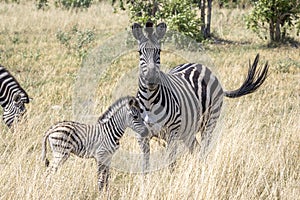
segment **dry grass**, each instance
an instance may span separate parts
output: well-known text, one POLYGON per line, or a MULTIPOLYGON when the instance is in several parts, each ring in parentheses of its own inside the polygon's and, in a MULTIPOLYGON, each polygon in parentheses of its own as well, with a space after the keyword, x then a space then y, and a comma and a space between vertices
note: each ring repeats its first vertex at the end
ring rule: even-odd
MULTIPOLYGON (((222 136, 206 161, 198 161, 196 156, 187 154, 179 158, 174 172, 164 169, 150 173, 145 177, 139 174, 133 174, 112 170, 110 182, 110 199, 287 199, 298 199, 300 195, 300 82, 300 50, 286 46, 273 49, 266 48, 264 42, 245 29, 241 20, 246 11, 224 10, 214 12, 215 21, 213 29, 221 37, 235 42, 229 44, 207 45, 207 56, 211 58, 220 79, 225 89, 235 89, 241 84, 246 73, 249 59, 253 60, 257 52, 261 55, 261 65, 268 60, 270 67, 270 74, 266 82, 256 93, 237 99, 226 99, 221 126, 222 136)), ((14 131, 8 130, 1 121, 0 126, 0 199, 95 199, 99 196, 96 183, 96 166, 93 160, 83 160, 72 156, 58 172, 48 187, 44 184, 45 165, 40 159, 42 137, 45 130, 54 122, 73 119, 73 101, 74 87, 81 64, 81 59, 58 42, 55 36, 58 30, 66 31, 78 24, 79 30, 94 29, 96 33, 96 39, 89 48, 98 47, 106 38, 124 30, 129 26, 128 17, 123 13, 113 14, 110 6, 103 3, 94 6, 87 12, 74 13, 51 9, 45 12, 35 10, 33 2, 17 4, 0 4, 0 63, 7 67, 34 99, 28 107, 27 120, 19 124, 14 131)), ((136 54, 132 53, 121 57, 113 62, 97 84, 96 113, 100 113, 118 96, 127 93, 117 88, 122 84, 122 76, 137 67, 138 62, 136 54)), ((129 134, 122 139, 122 148, 139 152, 136 142, 129 134)), ((179 62, 176 57, 166 52, 162 56, 163 63, 171 64, 179 62)), ((130 80, 125 83, 131 86, 135 80, 130 80)), ((127 92, 133 94, 135 90, 127 88, 127 92)))

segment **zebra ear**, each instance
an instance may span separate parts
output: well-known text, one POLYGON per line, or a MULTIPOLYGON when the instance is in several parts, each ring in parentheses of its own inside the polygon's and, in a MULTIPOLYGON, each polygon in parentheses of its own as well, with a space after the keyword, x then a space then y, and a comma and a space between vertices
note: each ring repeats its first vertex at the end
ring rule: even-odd
POLYGON ((135 100, 133 98, 129 100, 128 105, 130 109, 135 103, 135 100))
POLYGON ((158 40, 162 39, 163 38, 165 34, 167 29, 167 25, 163 22, 161 23, 160 23, 156 26, 156 30, 155 34, 156 34, 158 40))
POLYGON ((132 31, 133 35, 137 41, 138 40, 140 43, 145 37, 142 30, 142 26, 140 24, 136 23, 135 22, 132 26, 132 31))
POLYGON ((140 109, 140 107, 139 102, 137 98, 134 99, 134 104, 136 108, 140 109))
POLYGON ((129 100, 128 104, 129 108, 130 108, 134 107, 139 109, 140 108, 139 105, 138 100, 135 98, 133 98, 129 100))

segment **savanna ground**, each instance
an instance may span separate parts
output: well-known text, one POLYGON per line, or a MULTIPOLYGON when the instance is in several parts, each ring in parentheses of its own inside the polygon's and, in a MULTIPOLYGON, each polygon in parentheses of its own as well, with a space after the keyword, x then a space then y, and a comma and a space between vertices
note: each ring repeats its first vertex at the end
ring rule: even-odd
MULTIPOLYGON (((223 85, 227 90, 239 87, 246 75, 249 58, 252 62, 257 52, 261 55, 260 67, 268 60, 270 68, 268 79, 260 89, 253 94, 236 99, 226 99, 221 126, 221 136, 206 161, 199 161, 196 156, 187 154, 179 158, 173 174, 167 168, 150 173, 145 178, 141 174, 127 173, 112 168, 110 182, 110 199, 289 199, 299 199, 300 191, 300 58, 300 50, 289 45, 274 48, 267 48, 266 43, 244 27, 243 17, 249 10, 231 10, 215 8, 213 15, 213 32, 223 39, 231 42, 205 45, 207 56, 211 59, 223 85)), ((22 121, 14 130, 8 130, 2 121, 0 125, 0 199, 95 199, 99 197, 96 181, 96 166, 93 160, 87 160, 71 157, 57 173, 52 183, 46 187, 44 183, 45 165, 40 159, 42 138, 45 131, 54 123, 61 120, 73 120, 75 82, 82 62, 80 54, 98 47, 108 38, 131 26, 127 14, 121 12, 114 14, 110 4, 98 3, 85 12, 74 13, 53 8, 46 11, 37 11, 32 1, 26 3, 14 4, 0 3, 0 60, 2 65, 6 66, 34 100, 27 106, 26 120, 22 121), (63 44, 62 33, 72 32, 74 29, 78 30, 74 35, 90 31, 94 33, 94 40, 85 47, 76 46, 76 37, 69 46, 63 44)), ((132 69, 137 68, 138 60, 136 53, 129 53, 115 60, 107 69, 96 85, 97 90, 96 113, 102 113, 113 101, 113 92, 124 74, 132 69)), ((139 150, 134 138, 127 135, 121 141, 122 148, 139 150)), ((162 53, 162 63, 179 64, 176 56, 162 53)), ((127 92, 133 95, 136 90, 132 89, 127 92)), ((292 36, 297 36, 292 32, 292 36)), ((153 146, 157 145, 154 141, 153 146)))

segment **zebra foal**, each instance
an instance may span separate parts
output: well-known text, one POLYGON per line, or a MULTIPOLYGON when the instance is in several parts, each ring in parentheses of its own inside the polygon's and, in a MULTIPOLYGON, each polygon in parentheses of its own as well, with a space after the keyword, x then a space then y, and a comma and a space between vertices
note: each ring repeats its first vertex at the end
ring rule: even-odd
POLYGON ((149 140, 153 137, 161 138, 166 141, 170 160, 169 163, 175 162, 176 149, 177 147, 176 141, 181 139, 191 152, 199 148, 202 157, 206 156, 212 144, 213 130, 214 130, 221 111, 224 96, 231 98, 240 97, 253 92, 262 85, 267 76, 268 68, 267 62, 264 67, 257 69, 259 55, 257 55, 252 65, 249 64, 248 74, 246 79, 239 89, 232 91, 225 91, 222 87, 218 79, 210 69, 201 64, 195 63, 186 63, 175 67, 167 73, 160 71, 160 55, 161 51, 160 40, 164 37, 167 27, 165 23, 160 23, 154 28, 152 22, 147 22, 144 30, 140 24, 134 23, 132 27, 132 34, 138 42, 139 62, 139 89, 137 95, 142 111, 142 116, 150 132, 149 136, 145 138, 138 137, 139 144, 144 155, 143 164, 144 171, 149 168, 149 161, 150 153, 149 140), (201 145, 197 140, 195 134, 201 132, 201 145))
POLYGON ((122 97, 110 106, 106 112, 100 117, 95 125, 89 125, 71 121, 60 122, 50 128, 45 134, 42 145, 42 159, 48 167, 49 162, 46 156, 46 150, 47 142, 48 140, 52 151, 53 158, 47 171, 47 176, 54 173, 60 165, 64 163, 72 153, 80 157, 89 158, 96 158, 98 169, 98 185, 99 191, 103 191, 104 183, 107 189, 108 184, 109 168, 112 157, 117 149, 119 148, 119 141, 127 127, 129 127, 139 135, 139 137, 144 137, 148 134, 148 130, 145 125, 140 115, 140 107, 135 97, 122 97))
POLYGON ((2 106, 3 110, 3 114, 2 118, 5 123, 9 128, 12 126, 13 122, 18 120, 26 111, 25 104, 30 102, 30 99, 25 91, 20 85, 17 81, 4 66, 0 65, 0 105, 2 106))

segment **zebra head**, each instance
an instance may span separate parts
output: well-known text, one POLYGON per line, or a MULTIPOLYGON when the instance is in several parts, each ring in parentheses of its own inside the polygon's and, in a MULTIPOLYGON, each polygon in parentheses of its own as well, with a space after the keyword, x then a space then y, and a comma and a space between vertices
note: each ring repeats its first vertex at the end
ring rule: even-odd
POLYGON ((160 54, 161 48, 160 41, 164 36, 166 32, 167 27, 165 23, 161 23, 156 26, 154 30, 152 22, 147 22, 145 28, 145 35, 140 24, 134 23, 132 27, 132 31, 133 35, 138 42, 139 46, 140 62, 140 76, 139 74, 140 81, 143 85, 145 87, 152 90, 156 88, 160 82, 160 54))
POLYGON ((13 94, 12 98, 11 99, 8 104, 4 107, 3 118, 3 119, 5 123, 8 127, 12 127, 11 126, 15 120, 19 120, 22 115, 26 112, 25 103, 29 103, 30 99, 28 98, 27 94, 20 92, 13 94))
POLYGON ((132 97, 133 98, 130 98, 126 107, 129 114, 128 113, 127 122, 128 126, 134 131, 139 134, 140 137, 147 137, 148 135, 148 130, 141 116, 141 109, 139 105, 138 101, 136 98, 132 97))

